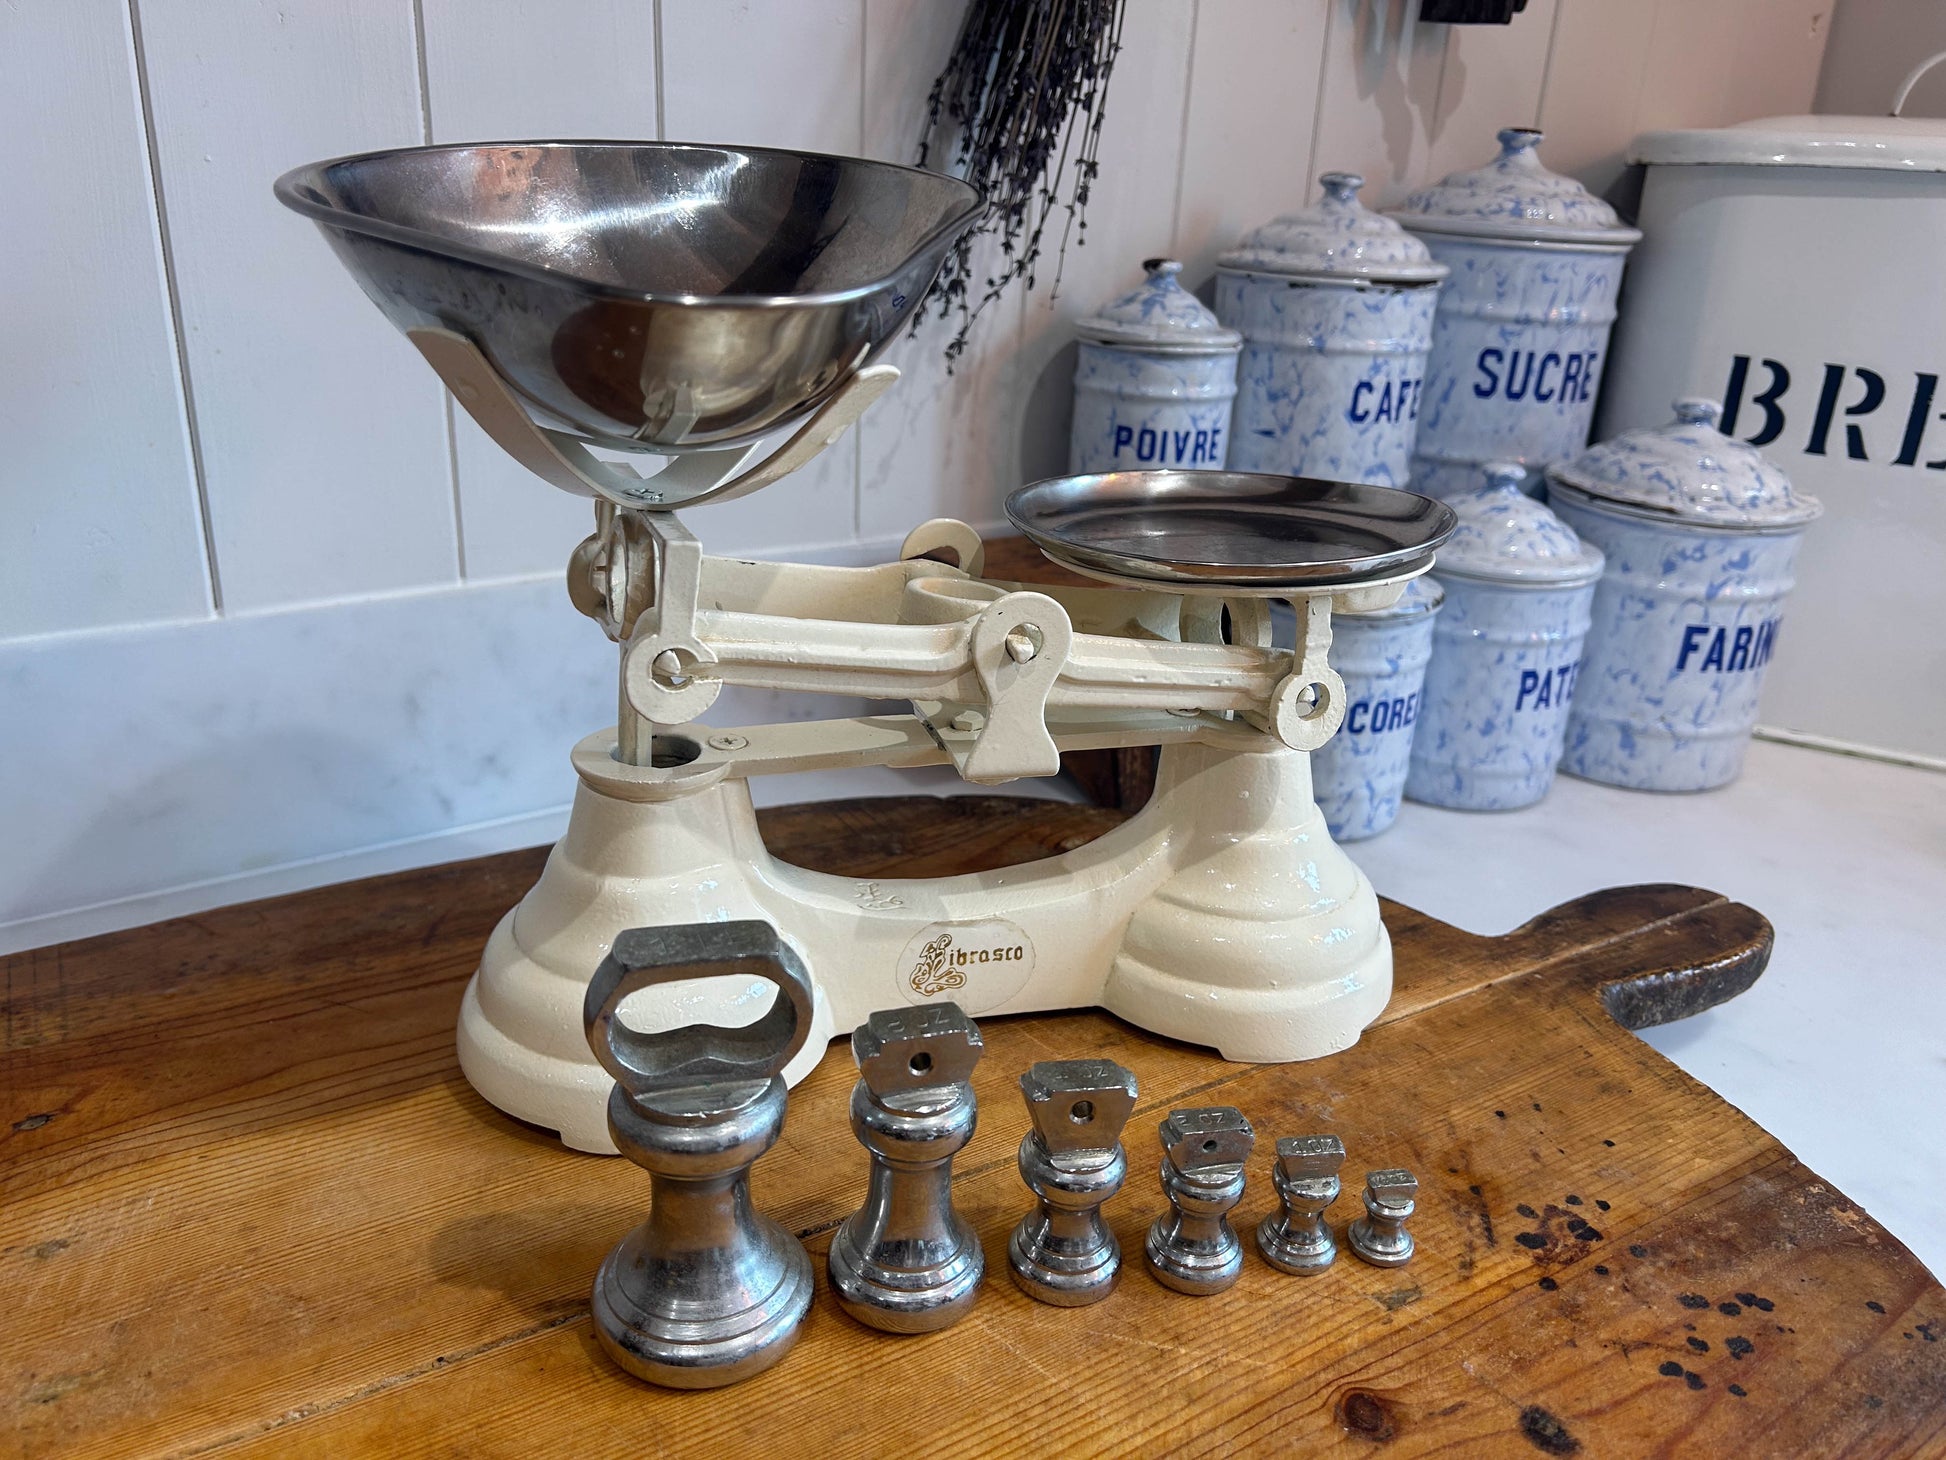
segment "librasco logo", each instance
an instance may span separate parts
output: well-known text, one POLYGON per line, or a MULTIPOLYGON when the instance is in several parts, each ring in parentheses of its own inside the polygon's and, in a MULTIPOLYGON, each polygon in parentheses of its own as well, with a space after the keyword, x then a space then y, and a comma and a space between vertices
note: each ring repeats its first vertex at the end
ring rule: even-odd
POLYGON ((951 997, 970 1013, 997 1007, 1024 986, 1032 970, 1033 948, 1024 931, 1005 919, 991 919, 976 923, 950 925, 932 924, 913 936, 902 955, 900 980, 903 994, 915 1003, 951 997))
POLYGON ((914 992, 926 997, 933 997, 948 990, 962 988, 966 981, 965 975, 953 967, 951 961, 952 935, 946 932, 924 945, 917 962, 908 975, 908 984, 914 992))

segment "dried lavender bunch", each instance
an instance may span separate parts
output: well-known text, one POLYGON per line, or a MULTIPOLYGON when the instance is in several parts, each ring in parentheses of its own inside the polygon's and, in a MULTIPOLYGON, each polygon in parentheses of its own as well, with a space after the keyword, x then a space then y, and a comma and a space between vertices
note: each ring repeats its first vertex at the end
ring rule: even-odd
POLYGON ((1033 289, 1046 223, 1058 207, 1066 213, 1055 268, 1056 294, 1070 236, 1078 247, 1085 244, 1085 209, 1094 178, 1108 82, 1120 47, 1125 0, 971 0, 952 54, 933 86, 917 161, 924 167, 935 149, 951 158, 951 169, 984 191, 991 210, 980 228, 958 241, 928 299, 940 317, 958 316, 958 329, 946 352, 949 363, 964 352, 974 320, 1017 279, 1033 289), (975 291, 974 241, 987 233, 999 236, 1001 255, 999 269, 975 291))

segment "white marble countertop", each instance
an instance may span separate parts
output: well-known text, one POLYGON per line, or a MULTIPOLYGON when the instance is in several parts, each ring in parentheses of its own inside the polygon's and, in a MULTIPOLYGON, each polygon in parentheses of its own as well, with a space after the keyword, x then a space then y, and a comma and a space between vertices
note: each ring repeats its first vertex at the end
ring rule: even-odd
POLYGON ((1640 794, 1561 776, 1542 804, 1509 814, 1456 812, 1408 803, 1388 833, 1347 847, 1382 893, 1472 932, 1498 935, 1555 904, 1600 887, 1674 881, 1715 890, 1765 913, 1777 931, 1769 969, 1748 992, 1712 1011, 1642 1033, 1647 1042, 1747 1114, 1876 1217, 1937 1274, 1946 1274, 1946 954, 1946 773, 1758 741, 1738 783, 1703 795, 1640 794))

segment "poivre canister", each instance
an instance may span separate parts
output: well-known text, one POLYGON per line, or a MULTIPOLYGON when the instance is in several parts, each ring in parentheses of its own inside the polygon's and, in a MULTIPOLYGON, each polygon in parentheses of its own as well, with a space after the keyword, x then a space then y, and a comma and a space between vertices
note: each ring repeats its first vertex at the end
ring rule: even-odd
POLYGON ((1627 432, 1548 472, 1548 499, 1560 516, 1606 554, 1584 661, 1575 694, 1562 768, 1573 774, 1621 786, 1662 791, 1697 791, 1725 784, 1738 775, 1757 716, 1764 673, 1776 645, 1802 533, 1822 510, 1755 449, 1718 431, 1720 405, 1712 400, 1686 399, 1674 403, 1676 421, 1664 427, 1627 432))
POLYGON ((1531 804, 1546 795, 1560 758, 1603 554, 1522 489, 1523 469, 1514 463, 1490 463, 1477 487, 1447 497, 1460 523, 1437 556, 1433 571, 1447 595, 1434 629, 1434 645, 1413 740, 1406 796, 1417 801, 1469 810, 1507 810, 1531 804))
POLYGON ((1069 471, 1076 473, 1223 467, 1228 447, 1240 338, 1179 284, 1180 262, 1156 259, 1145 262, 1145 283, 1080 323, 1069 471))
POLYGON ((1415 238, 1358 202, 1359 175, 1335 172, 1322 175, 1323 197, 1316 205, 1261 226, 1218 260, 1217 313, 1243 333, 1236 415, 1228 463, 1232 469, 1397 486, 1405 485, 1420 405, 1436 295, 1446 271, 1415 238))
POLYGON ((1411 744, 1420 709, 1424 679, 1432 650, 1434 623, 1445 594, 1434 578, 1413 579, 1395 605, 1377 612, 1333 615, 1329 661, 1344 681, 1347 712, 1338 733, 1311 755, 1313 794, 1333 838, 1341 842, 1374 836, 1388 828, 1397 815, 1409 768, 1411 744))
POLYGON ((1457 173, 1409 198, 1393 216, 1420 238, 1451 273, 1439 297, 1412 470, 1412 489, 1435 496, 1472 488, 1482 463, 1515 461, 1536 470, 1576 454, 1587 444, 1626 255, 1641 233, 1620 223, 1614 209, 1573 180, 1547 171, 1536 154, 1543 134, 1524 127, 1499 132, 1500 154, 1482 168, 1457 173))

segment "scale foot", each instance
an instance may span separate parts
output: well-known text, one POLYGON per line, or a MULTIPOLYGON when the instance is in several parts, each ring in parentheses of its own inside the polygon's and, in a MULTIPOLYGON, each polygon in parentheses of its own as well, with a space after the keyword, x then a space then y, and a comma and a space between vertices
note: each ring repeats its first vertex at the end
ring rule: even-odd
POLYGON ((1142 1028, 1192 1043, 1213 1046, 1227 1059, 1243 1062, 1285 1062, 1322 1057, 1350 1047, 1384 1008, 1393 989, 1391 948, 1371 883, 1331 838, 1311 799, 1307 759, 1297 752, 1215 756, 1197 747, 1175 758, 1175 783, 1157 790, 1156 796, 1194 797, 1210 822, 1221 827, 1226 803, 1239 825, 1227 835, 1210 836, 1178 861, 1180 869, 1135 910, 1106 979, 1101 1005, 1142 1028))

